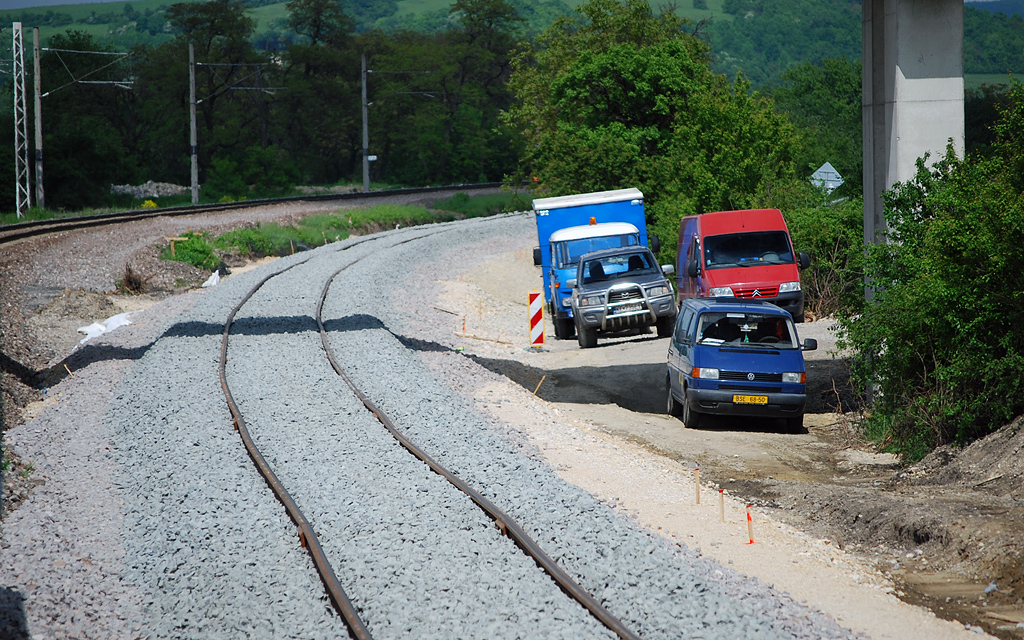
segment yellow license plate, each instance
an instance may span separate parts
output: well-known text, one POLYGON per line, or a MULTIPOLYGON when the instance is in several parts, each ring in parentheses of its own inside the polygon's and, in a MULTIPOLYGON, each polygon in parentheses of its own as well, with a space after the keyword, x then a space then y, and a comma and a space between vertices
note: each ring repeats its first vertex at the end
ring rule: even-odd
POLYGON ((768 404, 768 396, 748 395, 733 395, 733 402, 737 404, 768 404))

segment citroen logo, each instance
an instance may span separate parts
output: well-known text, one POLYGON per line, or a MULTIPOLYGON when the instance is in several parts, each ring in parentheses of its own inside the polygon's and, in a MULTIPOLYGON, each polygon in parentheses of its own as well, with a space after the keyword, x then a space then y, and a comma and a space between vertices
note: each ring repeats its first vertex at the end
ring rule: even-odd
POLYGON ((761 293, 758 289, 756 289, 752 292, 751 297, 761 297, 762 294, 761 293))
POLYGON ((749 381, 753 381, 755 378, 755 374, 753 373, 749 373, 747 374, 747 378, 749 381))

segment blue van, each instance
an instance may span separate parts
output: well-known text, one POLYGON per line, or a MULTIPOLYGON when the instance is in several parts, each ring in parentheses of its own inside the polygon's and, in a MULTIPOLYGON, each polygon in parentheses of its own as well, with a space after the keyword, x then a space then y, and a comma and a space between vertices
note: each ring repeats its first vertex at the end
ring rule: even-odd
POLYGON ((668 351, 667 396, 667 413, 681 418, 686 427, 698 428, 702 414, 731 415, 785 419, 788 431, 798 432, 802 429, 806 398, 805 391, 806 375, 802 351, 817 349, 817 341, 810 338, 799 344, 792 315, 771 303, 756 301, 738 301, 734 298, 691 298, 682 301, 668 351))

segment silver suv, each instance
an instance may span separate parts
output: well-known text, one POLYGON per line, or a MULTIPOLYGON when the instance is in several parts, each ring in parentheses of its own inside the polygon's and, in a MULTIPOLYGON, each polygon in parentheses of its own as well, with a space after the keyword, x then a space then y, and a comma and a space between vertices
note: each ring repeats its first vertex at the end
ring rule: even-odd
POLYGON ((668 336, 672 334, 677 312, 671 285, 665 276, 674 273, 672 265, 658 265, 653 253, 647 247, 625 247, 594 252, 582 255, 577 264, 577 276, 566 283, 573 291, 571 304, 580 348, 590 348, 597 345, 597 332, 607 333, 656 326, 658 336, 668 336))

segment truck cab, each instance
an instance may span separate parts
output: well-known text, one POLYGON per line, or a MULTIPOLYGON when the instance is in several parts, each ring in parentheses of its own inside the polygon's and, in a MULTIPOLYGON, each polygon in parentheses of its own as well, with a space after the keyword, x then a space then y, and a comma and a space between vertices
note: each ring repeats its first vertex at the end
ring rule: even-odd
POLYGON ((602 249, 647 246, 648 241, 642 193, 635 188, 534 199, 533 206, 538 235, 538 246, 534 251, 534 263, 541 267, 547 313, 553 324, 556 338, 571 339, 576 332, 571 302, 572 288, 567 285, 568 280, 575 277, 578 259, 581 255, 602 249))
POLYGON ((777 208, 714 212, 682 218, 679 231, 677 293, 679 300, 696 297, 726 297, 768 301, 788 311, 796 322, 804 321, 804 297, 800 282, 799 270, 810 265, 808 254, 794 252, 786 222, 777 208))

